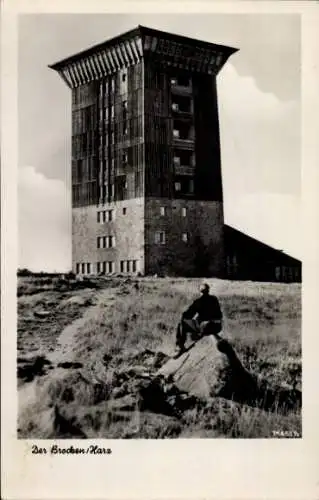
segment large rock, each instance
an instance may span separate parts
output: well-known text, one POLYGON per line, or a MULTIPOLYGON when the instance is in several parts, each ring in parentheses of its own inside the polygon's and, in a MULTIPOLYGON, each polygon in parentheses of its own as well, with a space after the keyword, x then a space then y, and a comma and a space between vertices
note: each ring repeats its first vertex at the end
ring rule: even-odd
POLYGON ((242 365, 235 351, 229 342, 217 336, 209 336, 202 339, 196 343, 194 347, 187 351, 177 359, 171 359, 162 366, 157 373, 172 380, 177 388, 201 399, 207 399, 213 396, 220 396, 237 399, 242 399, 242 396, 247 394, 254 390, 256 383, 254 378, 242 365))

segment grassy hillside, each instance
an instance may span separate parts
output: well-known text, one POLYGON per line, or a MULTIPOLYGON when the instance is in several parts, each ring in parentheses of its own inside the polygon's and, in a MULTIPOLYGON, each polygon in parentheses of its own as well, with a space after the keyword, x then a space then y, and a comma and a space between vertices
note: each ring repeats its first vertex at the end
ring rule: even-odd
MULTIPOLYGON (((27 383, 21 375, 19 426, 19 437, 70 437, 73 431, 65 430, 65 421, 87 437, 123 438, 212 437, 270 437, 286 430, 291 437, 301 434, 301 413, 295 409, 283 415, 278 411, 267 411, 219 398, 213 399, 208 407, 195 405, 178 417, 140 410, 129 394, 137 380, 136 370, 150 370, 150 358, 158 352, 170 354, 174 346, 175 328, 182 312, 198 293, 199 280, 190 279, 101 279, 96 280, 93 288, 66 287, 65 291, 57 290, 46 281, 46 291, 42 291, 40 279, 29 294, 20 281, 18 344, 26 357, 31 335, 34 346, 42 346, 37 354, 45 357, 56 348, 57 335, 66 325, 79 318, 75 328, 68 330, 69 341, 62 360, 75 363, 68 368, 57 367, 57 363, 48 364, 33 381, 27 383), (32 315, 42 299, 42 307, 49 310, 50 316, 36 320, 32 315), (26 317, 32 317, 32 332, 27 327, 26 317), (130 392, 122 389, 129 386, 130 392)), ((231 341, 245 367, 275 385, 301 389, 301 285, 269 284, 207 280, 213 293, 218 294, 225 319, 224 336, 231 341)), ((59 361, 60 351, 56 350, 55 359, 59 361)))

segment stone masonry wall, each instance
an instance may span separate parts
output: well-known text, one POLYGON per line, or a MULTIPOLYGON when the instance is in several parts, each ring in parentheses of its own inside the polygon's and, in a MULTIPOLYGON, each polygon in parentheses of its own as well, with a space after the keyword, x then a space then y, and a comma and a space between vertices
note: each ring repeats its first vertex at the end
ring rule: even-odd
POLYGON ((165 274, 191 276, 222 276, 224 256, 223 243, 223 206, 221 202, 176 199, 172 200, 163 198, 159 199, 150 198, 145 201, 145 273, 150 274, 165 274), (165 231, 165 244, 155 243, 155 235, 157 231, 165 231), (182 233, 188 233, 188 242, 182 241, 182 233), (161 207, 165 207, 166 214, 161 216, 161 207), (186 216, 183 216, 182 208, 186 209, 186 216))
POLYGON ((137 260, 137 272, 144 272, 144 198, 136 198, 103 205, 73 208, 72 213, 72 263, 73 271, 76 272, 76 263, 90 263, 93 274, 97 272, 97 262, 101 262, 114 261, 114 272, 120 272, 120 260, 137 260), (115 236, 115 248, 97 248, 97 238, 100 236, 115 236), (113 209, 114 220, 102 224, 97 222, 97 211, 113 209), (123 208, 126 208, 126 215, 123 214, 123 208))

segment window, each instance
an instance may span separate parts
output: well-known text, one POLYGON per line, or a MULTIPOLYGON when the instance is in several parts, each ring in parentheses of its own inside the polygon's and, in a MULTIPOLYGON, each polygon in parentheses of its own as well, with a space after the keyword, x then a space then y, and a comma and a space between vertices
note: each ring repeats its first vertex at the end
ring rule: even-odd
POLYGON ((107 236, 109 237, 105 237, 106 241, 106 248, 113 248, 115 245, 115 237, 113 236, 107 236))
POLYGON ((111 108, 111 118, 114 118, 114 106, 112 103, 111 108))
POLYGON ((178 138, 180 137, 180 131, 176 129, 174 129, 173 132, 173 137, 178 138))
POLYGON ((179 109, 179 107, 177 103, 172 103, 172 107, 173 111, 178 111, 179 109))
POLYGON ((174 156, 173 159, 174 165, 179 166, 180 166, 181 162, 181 158, 178 156, 174 156))
POLYGON ((114 271, 114 262, 112 261, 108 261, 107 266, 108 264, 108 271, 109 273, 113 273, 114 271))
POLYGON ((138 261, 134 260, 132 262, 132 271, 135 272, 137 271, 137 262, 138 261))
POLYGON ((124 261, 120 261, 120 272, 123 273, 124 271, 124 261))
POLYGON ((122 163, 126 165, 128 161, 128 156, 127 152, 124 152, 122 155, 122 163))
POLYGON ((98 274, 101 273, 101 263, 99 262, 97 262, 97 272, 98 274))
POLYGON ((170 79, 171 86, 172 85, 177 85, 177 78, 174 77, 170 79))
POLYGON ((188 233, 182 233, 182 241, 184 242, 188 242, 188 233))
POLYGON ((81 266, 82 268, 82 274, 85 274, 85 265, 83 262, 81 266))
POLYGON ((175 186, 175 191, 177 192, 181 191, 181 182, 175 182, 174 188, 175 186))
POLYGON ((160 214, 161 216, 165 216, 166 214, 166 208, 162 206, 161 208, 160 206, 160 214))
POLYGON ((91 263, 87 263, 87 273, 90 274, 91 274, 91 263))
POLYGON ((105 274, 106 272, 106 265, 107 263, 106 262, 102 262, 102 273, 105 274))
POLYGON ((130 272, 130 261, 126 261, 126 272, 130 272))
POLYGON ((113 236, 104 236, 102 237, 98 237, 97 240, 97 248, 111 248, 115 246, 115 237, 113 236))
POLYGON ((182 209, 182 217, 186 217, 187 213, 187 210, 184 206, 182 209))
POLYGON ((189 193, 192 193, 190 194, 194 193, 194 181, 195 180, 191 179, 189 181, 189 193))
POLYGON ((80 274, 80 264, 78 263, 76 263, 76 274, 80 274))
POLYGON ((127 75, 125 71, 122 75, 122 82, 125 82, 126 80, 127 75))
POLYGON ((111 221, 114 219, 114 214, 113 216, 114 210, 112 209, 105 211, 98 211, 97 214, 97 222, 101 224, 105 223, 106 221, 110 222, 111 221))
POLYGON ((166 239, 165 236, 165 232, 163 231, 158 231, 156 232, 155 233, 155 243, 158 244, 165 244, 166 239))
POLYGON ((126 215, 127 213, 127 208, 125 207, 123 207, 122 211, 123 215, 126 215))
POLYGON ((103 211, 98 211, 97 214, 97 222, 101 224, 105 222, 105 212, 103 211))

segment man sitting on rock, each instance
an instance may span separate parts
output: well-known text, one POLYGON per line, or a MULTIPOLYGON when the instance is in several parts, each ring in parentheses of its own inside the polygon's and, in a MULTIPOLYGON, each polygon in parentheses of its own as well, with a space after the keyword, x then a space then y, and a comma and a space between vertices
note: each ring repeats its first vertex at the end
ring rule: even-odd
POLYGON ((200 289, 202 296, 195 300, 183 314, 180 322, 177 328, 176 343, 177 352, 183 352, 185 349, 185 343, 187 339, 187 334, 190 333, 193 341, 195 341, 206 335, 217 335, 222 329, 222 314, 219 302, 216 296, 209 294, 210 289, 208 284, 204 284, 200 289))

